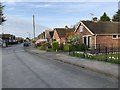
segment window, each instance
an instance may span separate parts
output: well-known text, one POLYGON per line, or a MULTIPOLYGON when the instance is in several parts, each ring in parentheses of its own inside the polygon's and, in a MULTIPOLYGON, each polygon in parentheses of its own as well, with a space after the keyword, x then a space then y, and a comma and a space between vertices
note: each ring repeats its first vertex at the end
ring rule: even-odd
POLYGON ((85 37, 83 37, 83 43, 86 44, 87 44, 87 38, 85 37))
POLYGON ((118 35, 119 40, 120 39, 120 35, 118 35))
POLYGON ((117 38, 117 35, 113 35, 113 38, 117 38))
POLYGON ((80 26, 80 32, 83 32, 83 26, 80 26))
POLYGON ((113 35, 113 39, 120 39, 120 35, 113 35))

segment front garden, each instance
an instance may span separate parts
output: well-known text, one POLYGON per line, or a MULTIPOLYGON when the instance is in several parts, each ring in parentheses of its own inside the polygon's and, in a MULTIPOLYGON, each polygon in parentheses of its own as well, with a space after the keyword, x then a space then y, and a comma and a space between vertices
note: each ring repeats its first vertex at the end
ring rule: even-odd
POLYGON ((54 52, 69 52, 69 55, 76 57, 83 58, 87 59, 94 60, 102 61, 116 64, 120 64, 120 59, 119 61, 120 56, 120 52, 113 52, 99 53, 92 53, 88 52, 88 47, 84 44, 75 44, 73 45, 69 43, 63 44, 58 45, 60 44, 55 40, 53 40, 51 44, 46 42, 39 43, 36 45, 36 49, 37 48, 41 50, 45 50, 51 52, 49 51, 54 52))
POLYGON ((107 54, 103 53, 95 54, 87 53, 76 51, 69 54, 72 56, 78 57, 83 58, 84 58, 92 60, 102 61, 111 63, 116 64, 120 64, 120 62, 119 57, 120 59, 120 53, 119 52, 109 53, 107 54))

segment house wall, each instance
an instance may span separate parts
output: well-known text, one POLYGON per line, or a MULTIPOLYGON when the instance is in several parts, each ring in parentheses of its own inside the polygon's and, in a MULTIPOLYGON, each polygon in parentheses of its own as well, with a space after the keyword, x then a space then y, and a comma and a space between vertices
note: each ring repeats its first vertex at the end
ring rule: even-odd
POLYGON ((79 27, 76 31, 75 33, 79 35, 80 37, 80 44, 84 43, 83 42, 83 37, 85 36, 86 37, 91 36, 91 41, 90 45, 91 43, 91 48, 97 49, 98 47, 99 49, 99 45, 102 47, 100 48, 105 47, 103 48, 108 47, 120 48, 120 44, 117 42, 120 42, 120 39, 113 39, 112 35, 98 35, 96 36, 91 34, 93 33, 90 33, 84 26, 83 28, 83 32, 80 32, 80 25, 79 27))
POLYGON ((116 48, 120 47, 120 45, 117 43, 120 42, 120 39, 113 39, 112 35, 101 35, 97 36, 96 40, 97 42, 95 43, 100 44, 106 47, 112 47, 116 48))
POLYGON ((54 31, 53 38, 54 39, 56 39, 56 42, 57 40, 60 45, 60 39, 56 31, 54 31))
POLYGON ((60 43, 62 43, 66 42, 65 37, 64 37, 60 39, 60 43))
POLYGON ((41 33, 38 37, 38 39, 47 39, 45 37, 45 33, 41 33))
POLYGON ((66 41, 65 38, 66 37, 59 38, 59 37, 56 31, 55 30, 53 37, 54 40, 55 38, 57 42, 58 41, 59 44, 64 43, 66 41))
POLYGON ((87 29, 83 27, 83 32, 80 32, 80 25, 79 27, 76 31, 75 33, 80 36, 80 44, 84 43, 83 42, 83 36, 87 36, 85 37, 90 36, 91 36, 91 44, 94 44, 95 40, 94 42, 95 39, 94 38, 96 37, 92 36, 92 35, 87 29))

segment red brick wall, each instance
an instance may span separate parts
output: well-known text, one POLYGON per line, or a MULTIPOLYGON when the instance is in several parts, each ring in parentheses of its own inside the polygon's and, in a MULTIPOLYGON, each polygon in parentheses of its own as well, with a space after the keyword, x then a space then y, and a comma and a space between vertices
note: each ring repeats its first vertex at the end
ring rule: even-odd
POLYGON ((66 42, 65 38, 64 37, 60 39, 60 43, 62 43, 66 42))
POLYGON ((53 39, 57 39, 55 40, 58 41, 60 44, 60 39, 56 31, 54 31, 53 39))
MULTIPOLYGON (((92 35, 87 29, 83 28, 83 32, 80 32, 80 26, 76 31, 75 33, 80 36, 80 41, 81 45, 83 41, 82 42, 82 37, 85 35, 92 35)), ((94 40, 93 36, 92 39, 94 40)))
POLYGON ((113 40, 112 35, 101 35, 97 36, 96 40, 97 42, 95 43, 99 44, 103 45, 101 44, 108 46, 106 47, 111 47, 112 46, 117 48, 120 47, 120 45, 118 45, 118 42, 120 42, 120 39, 114 39, 113 40))
POLYGON ((60 43, 64 43, 66 41, 65 38, 66 37, 59 38, 59 37, 56 31, 55 30, 53 37, 53 39, 57 39, 55 40, 59 42, 60 45, 60 43))
MULTIPOLYGON (((119 47, 120 49, 120 44, 117 42, 120 42, 120 39, 114 39, 113 40, 112 35, 100 35, 96 37, 96 44, 100 44, 104 46, 111 47, 111 46, 117 48, 119 47)), ((95 36, 90 33, 89 31, 84 28, 83 27, 83 32, 80 32, 80 26, 75 33, 79 35, 80 35, 80 43, 82 43, 82 36, 87 35, 91 35, 91 43, 94 47, 95 45, 95 36)))

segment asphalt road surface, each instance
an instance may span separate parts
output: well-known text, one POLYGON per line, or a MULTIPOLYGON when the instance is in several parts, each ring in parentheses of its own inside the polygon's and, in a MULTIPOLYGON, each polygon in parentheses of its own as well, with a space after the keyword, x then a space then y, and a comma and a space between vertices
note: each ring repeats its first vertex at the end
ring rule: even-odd
POLYGON ((41 56, 36 54, 31 54, 27 52, 23 49, 22 45, 17 45, 11 47, 3 48, 2 53, 2 88, 114 88, 118 87, 118 82, 116 79, 112 78, 87 70, 83 68, 78 67, 68 64, 63 63, 59 61, 53 60, 49 60, 49 57, 43 57, 44 55, 43 53, 41 56))

